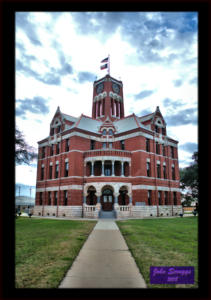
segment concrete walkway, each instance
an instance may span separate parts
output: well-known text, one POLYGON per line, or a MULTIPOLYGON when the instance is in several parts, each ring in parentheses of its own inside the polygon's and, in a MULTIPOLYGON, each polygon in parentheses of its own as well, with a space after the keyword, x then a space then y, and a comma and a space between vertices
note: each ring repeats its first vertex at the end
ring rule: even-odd
POLYGON ((147 288, 146 284, 129 250, 121 233, 114 220, 108 219, 100 219, 96 225, 79 253, 72 266, 67 273, 60 285, 59 288, 147 288))

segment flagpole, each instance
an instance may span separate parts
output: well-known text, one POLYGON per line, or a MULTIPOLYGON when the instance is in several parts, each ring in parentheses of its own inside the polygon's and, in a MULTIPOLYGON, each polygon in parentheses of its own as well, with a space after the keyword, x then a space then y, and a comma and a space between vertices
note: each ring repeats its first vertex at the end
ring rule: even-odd
POLYGON ((108 75, 110 75, 110 55, 108 53, 108 75))

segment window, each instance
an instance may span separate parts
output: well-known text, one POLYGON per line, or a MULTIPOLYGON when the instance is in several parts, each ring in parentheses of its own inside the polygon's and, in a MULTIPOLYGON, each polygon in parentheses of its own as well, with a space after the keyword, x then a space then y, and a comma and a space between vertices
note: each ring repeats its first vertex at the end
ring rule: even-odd
POLYGON ((167 166, 163 165, 163 173, 164 179, 168 178, 166 176, 166 167, 167 166))
POLYGON ((168 193, 169 192, 165 191, 165 205, 168 205, 168 193))
POLYGON ((41 180, 45 179, 44 178, 44 166, 42 166, 41 169, 41 180))
POLYGON ((177 197, 176 192, 173 192, 173 200, 174 198, 173 202, 174 200, 174 205, 177 205, 177 197))
POLYGON ((57 145, 56 149, 56 153, 59 154, 60 143, 57 143, 56 147, 57 145))
POLYGON ((120 140, 121 150, 125 150, 125 141, 123 139, 121 142, 120 140))
POLYGON ((69 163, 67 162, 65 162, 65 177, 68 177, 69 163))
POLYGON ((175 168, 173 164, 172 169, 172 180, 175 180, 175 168))
POLYGON ((54 128, 51 128, 50 133, 51 136, 54 135, 54 128))
POLYGON ((102 145, 103 149, 106 149, 106 144, 105 141, 102 145))
POLYGON ((68 152, 69 150, 69 139, 64 140, 66 141, 65 144, 65 151, 68 152))
POLYGON ((160 150, 159 147, 160 149, 158 142, 156 142, 156 154, 160 154, 160 150))
POLYGON ((61 131, 61 126, 58 126, 57 133, 60 133, 61 131))
POLYGON ((42 147, 42 158, 46 157, 45 156, 45 147, 42 147))
POLYGON ((175 147, 171 146, 171 157, 174 158, 174 148, 175 147))
POLYGON ((102 135, 106 135, 106 129, 103 129, 102 135))
POLYGON ((48 192, 48 205, 51 205, 51 192, 48 192))
POLYGON ((59 165, 57 164, 56 163, 55 174, 55 178, 58 178, 59 169, 59 165))
POLYGON ((53 156, 54 152, 53 154, 54 149, 54 145, 52 144, 51 146, 51 150, 50 155, 53 156))
POLYGON ((152 205, 151 192, 151 190, 149 190, 148 193, 148 205, 152 205))
POLYGON ((49 168, 49 179, 52 179, 52 167, 54 166, 50 165, 49 168))
POLYGON ((164 144, 162 144, 162 148, 163 156, 167 155, 165 153, 165 148, 164 144))
POLYGON ((39 205, 42 205, 43 199, 42 200, 43 193, 41 191, 40 194, 39 205))
POLYGON ((147 162, 147 176, 150 177, 150 162, 147 162))
POLYGON ((95 148, 95 141, 94 140, 90 140, 90 150, 94 150, 95 148))
POLYGON ((162 135, 165 135, 166 134, 165 129, 166 128, 162 128, 162 135))
POLYGON ((111 129, 109 129, 109 134, 110 136, 113 135, 113 130, 111 129))
POLYGON ((160 164, 157 164, 157 177, 160 178, 161 178, 161 171, 160 164))
POLYGON ((64 205, 67 206, 68 196, 68 195, 67 191, 64 191, 64 205))
POLYGON ((105 176, 111 176, 111 169, 107 167, 105 167, 105 176))
POLYGON ((162 200, 161 194, 162 196, 161 191, 158 191, 158 199, 159 205, 162 205, 162 201, 161 198, 162 200))
POLYGON ((158 133, 159 133, 159 129, 157 125, 155 125, 155 132, 158 133))
POLYGON ((112 149, 112 143, 109 143, 109 149, 112 149))
POLYGON ((146 151, 149 152, 150 152, 150 141, 147 137, 146 142, 146 151))
POLYGON ((57 205, 57 191, 55 191, 54 194, 54 205, 57 205))

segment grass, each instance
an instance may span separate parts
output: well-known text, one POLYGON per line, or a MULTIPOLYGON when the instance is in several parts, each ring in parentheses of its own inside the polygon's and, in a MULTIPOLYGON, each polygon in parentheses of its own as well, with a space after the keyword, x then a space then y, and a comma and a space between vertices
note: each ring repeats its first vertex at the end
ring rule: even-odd
POLYGON ((187 218, 157 219, 130 220, 124 221, 116 221, 136 262, 138 267, 146 282, 148 288, 193 288, 198 288, 198 217, 189 217, 187 218), (194 285, 182 284, 172 284, 160 285, 150 284, 150 266, 194 266, 195 270, 195 281, 194 285))
POLYGON ((15 284, 16 288, 57 288, 69 268, 78 254, 82 246, 96 223, 96 221, 57 220, 28 218, 20 217, 16 219, 16 236, 15 269, 16 275, 15 284))

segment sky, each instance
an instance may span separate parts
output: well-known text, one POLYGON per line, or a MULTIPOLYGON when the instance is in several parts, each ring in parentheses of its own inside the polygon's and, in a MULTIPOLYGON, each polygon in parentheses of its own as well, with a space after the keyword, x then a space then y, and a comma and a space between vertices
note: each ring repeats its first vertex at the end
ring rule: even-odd
MULTIPOLYGON (((107 74, 107 70, 100 70, 101 60, 110 55, 110 76, 123 81, 125 116, 135 113, 139 117, 155 111, 158 105, 167 125, 167 135, 178 141, 179 168, 187 167, 192 161, 192 155, 198 146, 198 17, 197 12, 152 12, 16 12, 15 25, 15 39, 16 84, 15 88, 16 98, 16 126, 24 135, 25 141, 37 151, 38 147, 37 142, 49 136, 50 123, 59 105, 61 112, 77 117, 83 114, 91 117, 93 86, 93 81, 103 77, 107 74)), ((32 186, 36 186, 36 171, 37 163, 35 159, 29 166, 23 165, 16 166, 16 184, 22 184, 32 186)))

